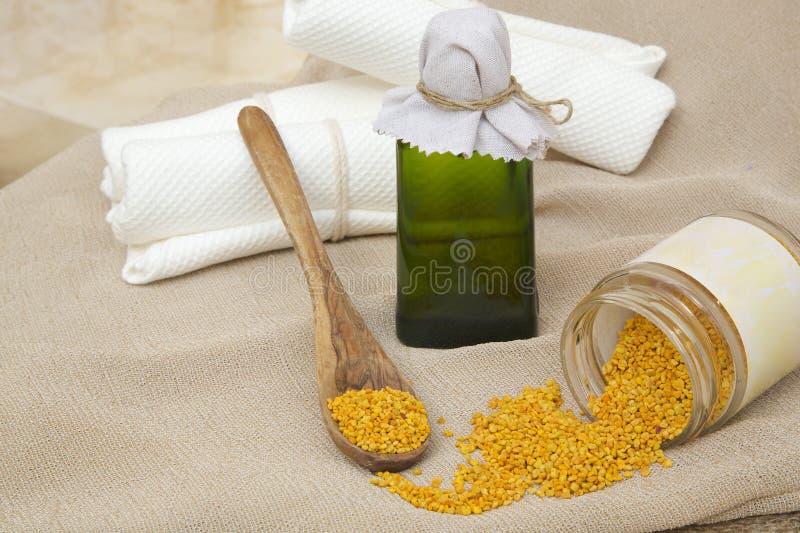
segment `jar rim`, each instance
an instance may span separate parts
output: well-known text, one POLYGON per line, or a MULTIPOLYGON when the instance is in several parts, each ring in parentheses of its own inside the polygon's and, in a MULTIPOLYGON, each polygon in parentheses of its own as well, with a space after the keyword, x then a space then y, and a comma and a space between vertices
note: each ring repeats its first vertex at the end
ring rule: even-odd
MULTIPOLYGON (((714 427, 725 420, 732 407, 741 402, 745 386, 742 374, 746 374, 744 352, 737 346, 731 348, 731 356, 734 360, 736 379, 732 385, 734 389, 721 415, 712 421, 711 417, 719 395, 716 376, 719 372, 715 357, 716 352, 708 332, 688 306, 668 289, 679 288, 690 295, 693 302, 706 310, 713 295, 706 295, 698 301, 696 289, 704 287, 681 272, 661 264, 644 262, 633 264, 604 278, 575 308, 565 323, 561 341, 562 367, 573 397, 583 407, 587 407, 588 394, 600 395, 605 386, 605 379, 600 369, 602 363, 592 341, 587 345, 583 336, 593 336, 596 315, 604 305, 611 304, 643 316, 664 332, 679 352, 687 366, 693 390, 692 412, 688 424, 678 436, 664 443, 664 447, 679 444, 692 439, 709 427, 714 427), (587 371, 593 375, 585 382, 587 371)), ((715 314, 710 317, 716 329, 720 329, 719 322, 726 321, 725 325, 733 327, 726 315, 715 314)), ((726 346, 730 331, 726 328, 726 346)))

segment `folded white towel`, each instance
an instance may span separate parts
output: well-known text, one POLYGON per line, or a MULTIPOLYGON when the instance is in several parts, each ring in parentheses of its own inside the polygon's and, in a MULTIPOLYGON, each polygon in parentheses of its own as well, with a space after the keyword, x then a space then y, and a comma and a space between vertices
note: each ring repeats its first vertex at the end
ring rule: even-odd
MULTIPOLYGON (((224 261, 288 246, 289 240, 267 194, 256 175, 237 132, 236 117, 245 104, 263 107, 278 125, 307 194, 324 239, 395 231, 394 143, 391 139, 373 134, 370 124, 380 110, 381 98, 391 84, 366 75, 349 78, 264 93, 188 117, 144 125, 106 129, 102 135, 102 150, 107 163, 100 189, 113 201, 107 217, 117 239, 129 248, 122 275, 128 283, 141 284, 181 274, 224 261)), ((638 97, 648 93, 653 99, 648 115, 651 120, 634 140, 632 151, 643 154, 655 134, 673 99, 670 90, 646 77, 654 75, 664 58, 663 49, 641 46, 613 37, 506 14, 502 15, 510 30, 515 64, 535 63, 555 53, 554 61, 568 57, 580 57, 570 74, 588 82, 581 69, 587 67, 591 73, 611 64, 622 82, 630 81, 638 97)), ((358 15, 343 31, 357 41, 370 32, 375 6, 391 6, 393 21, 401 26, 411 14, 421 34, 428 17, 441 9, 476 4, 459 0, 421 0, 369 2, 355 0, 337 4, 336 10, 358 15)), ((318 26, 320 42, 307 45, 319 50, 330 45, 332 25, 343 23, 320 2, 305 0, 302 5, 289 0, 286 10, 290 39, 307 40, 318 26)), ((614 171, 626 170, 632 157, 623 157, 621 165, 615 145, 631 141, 631 132, 614 138, 590 138, 603 111, 591 106, 583 111, 591 117, 583 119, 590 133, 582 135, 562 129, 582 150, 571 151, 569 142, 558 147, 576 157, 607 149, 618 157, 614 171)), ((416 43, 404 40, 395 47, 374 43, 364 57, 378 57, 370 69, 386 66, 389 72, 416 72, 416 43), (387 64, 380 63, 392 49, 413 50, 413 54, 388 55, 387 64)), ((565 80, 549 74, 540 80, 556 94, 576 98, 565 80)), ((634 107, 619 105, 618 113, 634 112, 634 107)), ((543 99, 552 96, 545 91, 536 94, 529 84, 527 88, 543 99)), ((343 54, 342 42, 329 53, 343 54)), ((357 55, 361 43, 347 53, 357 55)), ((597 160, 616 160, 609 156, 597 160)))
MULTIPOLYGON (((115 206, 109 216, 116 238, 130 246, 122 276, 129 283, 140 284, 181 274, 223 261, 288 246, 289 240, 276 211, 256 172, 238 132, 224 132, 193 137, 132 141, 125 146, 122 157, 127 179, 126 190, 120 203, 115 206)), ((373 133, 370 120, 331 121, 279 126, 280 132, 297 172, 323 239, 339 239, 345 236, 392 232, 395 228, 394 143, 373 133)))
MULTIPOLYGON (((392 85, 367 76, 356 76, 348 78, 299 86, 266 93, 258 93, 251 98, 240 100, 200 113, 176 119, 135 126, 106 128, 102 134, 102 150, 107 164, 100 189, 113 201, 120 201, 125 189, 125 171, 122 164, 122 152, 126 144, 134 140, 149 139, 153 140, 192 136, 229 131, 238 131, 237 118, 240 108, 249 105, 257 105, 265 109, 277 125, 304 122, 316 122, 329 118, 344 120, 356 118, 374 118, 380 109, 381 97, 392 85)), ((169 179, 166 175, 160 179, 169 179)))
POLYGON ((121 277, 131 284, 142 284, 185 273, 217 263, 290 245, 290 241, 270 199, 255 170, 235 124, 240 109, 247 105, 259 105, 273 116, 296 169, 323 239, 339 239, 345 236, 392 232, 395 228, 394 140, 374 134, 371 124, 386 86, 367 79, 344 79, 262 94, 188 117, 144 125, 106 129, 102 135, 102 147, 107 164, 101 188, 113 202, 106 217, 117 239, 129 247, 121 277), (366 114, 364 119, 338 120, 338 115, 349 116, 366 114), (364 106, 364 92, 376 95, 364 106))
MULTIPOLYGON (((574 106, 573 118, 559 129, 559 136, 552 147, 581 161, 616 173, 625 174, 634 170, 643 159, 663 122, 675 105, 674 93, 668 86, 642 73, 653 74, 664 57, 663 51, 655 47, 644 48, 619 39, 506 14, 511 42, 513 73, 528 93, 542 100, 570 99, 574 106)), ((468 1, 402 0, 350 0, 346 2, 331 2, 324 0, 286 0, 283 27, 285 37, 290 44, 394 84, 414 86, 419 79, 419 47, 426 24, 431 17, 449 7, 465 7, 477 3, 468 1)))
MULTIPOLYGON (((128 283, 139 284, 178 275, 226 260, 289 246, 290 242, 276 211, 254 167, 238 132, 225 132, 194 137, 134 141, 126 145, 122 155, 128 181, 125 195, 111 217, 115 237, 129 244, 129 252, 122 274, 128 283), (158 179, 165 174, 169 179, 158 179)), ((392 232, 395 228, 394 143, 373 133, 370 120, 329 121, 280 126, 280 132, 298 174, 322 238, 337 240, 347 236, 392 232)))

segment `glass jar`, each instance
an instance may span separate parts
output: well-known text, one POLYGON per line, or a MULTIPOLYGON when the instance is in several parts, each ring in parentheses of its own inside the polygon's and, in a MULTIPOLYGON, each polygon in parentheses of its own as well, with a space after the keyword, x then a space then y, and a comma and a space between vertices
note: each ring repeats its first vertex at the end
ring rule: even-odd
POLYGON ((397 141, 397 181, 398 203, 397 230, 397 291, 396 330, 398 338, 406 345, 417 347, 454 347, 487 342, 527 338, 537 335, 537 297, 535 279, 532 162, 526 159, 508 162, 475 153, 470 157, 438 153, 426 154, 404 142, 397 141))
POLYGON ((800 365, 800 242, 786 229, 760 216, 745 211, 728 211, 699 218, 599 282, 568 317, 561 338, 562 363, 569 387, 576 400, 588 414, 588 397, 601 395, 606 385, 601 366, 610 358, 626 320, 635 314, 642 315, 662 330, 681 354, 690 375, 693 393, 693 407, 687 427, 669 444, 678 444, 719 427, 768 388, 800 365))

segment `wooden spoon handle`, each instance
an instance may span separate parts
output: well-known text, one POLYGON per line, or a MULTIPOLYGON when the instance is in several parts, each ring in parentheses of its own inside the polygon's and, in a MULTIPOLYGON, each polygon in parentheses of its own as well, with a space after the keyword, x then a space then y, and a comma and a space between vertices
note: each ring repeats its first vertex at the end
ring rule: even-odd
POLYGON ((283 222, 297 252, 316 307, 326 288, 331 284, 340 284, 335 276, 331 262, 323 247, 323 243, 297 176, 279 132, 271 119, 263 110, 254 106, 246 106, 238 114, 238 124, 243 138, 261 178, 264 183, 283 222))

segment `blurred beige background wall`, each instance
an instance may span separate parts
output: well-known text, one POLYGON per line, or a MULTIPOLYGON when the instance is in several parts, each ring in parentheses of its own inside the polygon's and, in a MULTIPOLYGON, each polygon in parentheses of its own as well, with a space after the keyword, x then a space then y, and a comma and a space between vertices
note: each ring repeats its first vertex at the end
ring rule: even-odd
POLYGON ((306 54, 283 43, 281 32, 282 1, 278 0, 0 0, 0 188, 84 135, 107 126, 123 124, 146 113, 169 94, 188 87, 237 83, 249 81, 288 82, 299 68, 306 54))

